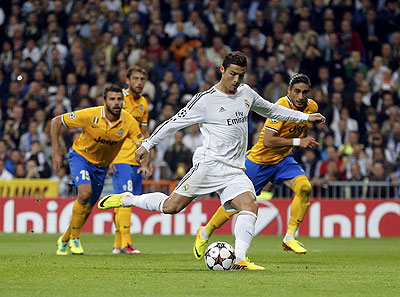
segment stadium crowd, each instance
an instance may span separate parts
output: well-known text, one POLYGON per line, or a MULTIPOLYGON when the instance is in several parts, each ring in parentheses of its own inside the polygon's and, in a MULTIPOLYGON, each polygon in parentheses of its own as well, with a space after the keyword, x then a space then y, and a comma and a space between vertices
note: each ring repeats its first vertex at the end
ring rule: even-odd
MULTIPOLYGON (((400 3, 395 0, 310 0, 283 1, 207 0, 202 1, 188 0, 86 0, 13 0, 0 3, 0 95, 1 99, 0 122, 0 179, 25 178, 53 178, 67 185, 69 170, 67 163, 57 175, 53 175, 50 165, 51 149, 49 133, 51 118, 63 113, 102 104, 102 91, 110 82, 126 88, 126 71, 130 65, 138 65, 148 70, 148 78, 142 94, 148 99, 150 115, 150 131, 177 112, 196 93, 211 88, 220 78, 219 68, 226 53, 238 49, 248 57, 248 70, 244 81, 264 97, 272 102, 286 95, 290 77, 297 72, 306 74, 312 81, 311 98, 317 101, 321 113, 327 117, 327 125, 310 127, 310 132, 321 144, 314 149, 296 150, 295 156, 315 185, 321 185, 328 181, 400 181, 400 3)), ((176 133, 175 138, 166 140, 157 147, 154 179, 181 179, 191 166, 191 154, 202 141, 198 126, 191 126, 185 131, 176 133)), ((249 121, 249 131, 254 144, 263 126, 264 119, 253 113, 249 121)), ((62 131, 63 150, 65 157, 79 131, 66 129, 62 131)), ((66 186, 60 188, 62 194, 69 190, 66 186)))

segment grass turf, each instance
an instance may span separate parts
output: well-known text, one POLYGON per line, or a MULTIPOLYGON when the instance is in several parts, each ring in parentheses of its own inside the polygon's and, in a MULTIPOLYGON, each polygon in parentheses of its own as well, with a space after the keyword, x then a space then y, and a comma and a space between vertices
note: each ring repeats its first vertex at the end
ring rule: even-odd
MULTIPOLYGON (((255 263, 266 267, 266 271, 228 271, 214 272, 208 270, 203 260, 195 260, 192 254, 193 236, 133 235, 135 246, 142 251, 143 255, 110 255, 113 241, 113 235, 100 235, 82 234, 82 243, 86 253, 82 256, 55 256, 57 235, 39 234, 8 234, 0 233, 0 296, 397 296, 400 291, 400 238, 365 239, 319 238, 299 238, 309 250, 308 255, 296 255, 290 252, 283 252, 280 246, 282 238, 275 236, 259 236, 255 237, 248 255, 255 263)), ((225 241, 233 244, 233 237, 226 235, 215 235, 210 241, 225 241)))

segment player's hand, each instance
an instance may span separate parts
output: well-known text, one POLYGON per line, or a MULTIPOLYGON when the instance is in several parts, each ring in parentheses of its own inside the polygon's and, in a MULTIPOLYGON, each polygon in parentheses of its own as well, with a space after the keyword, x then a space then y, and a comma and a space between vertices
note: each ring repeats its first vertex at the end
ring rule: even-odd
POLYGON ((117 171, 116 167, 114 163, 113 163, 111 164, 110 165, 108 171, 108 175, 111 176, 113 176, 115 171, 116 173, 117 171))
POLYGON ((148 152, 143 146, 140 146, 135 152, 135 158, 137 163, 140 164, 141 164, 142 160, 147 156, 148 152))
POLYGON ((325 123, 326 122, 326 118, 322 115, 319 113, 312 113, 314 114, 310 114, 308 121, 311 122, 321 123, 325 123))
POLYGON ((53 170, 57 173, 61 167, 62 163, 62 156, 60 154, 53 151, 52 158, 53 166, 53 170))
POLYGON ((314 138, 310 137, 305 137, 300 140, 300 147, 305 148, 311 148, 315 145, 319 145, 319 144, 314 138))
POLYGON ((147 179, 148 178, 153 174, 153 167, 151 163, 150 162, 149 166, 142 166, 138 169, 137 173, 143 173, 147 179))

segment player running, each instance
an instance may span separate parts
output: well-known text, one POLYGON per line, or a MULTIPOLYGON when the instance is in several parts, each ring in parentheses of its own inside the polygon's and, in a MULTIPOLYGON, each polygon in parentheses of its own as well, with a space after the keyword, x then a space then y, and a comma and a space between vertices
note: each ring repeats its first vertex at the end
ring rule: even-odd
MULTIPOLYGON (((307 251, 302 244, 294 238, 299 225, 303 220, 310 204, 309 199, 312 187, 301 166, 294 160, 292 152, 293 146, 299 146, 303 148, 311 148, 319 143, 313 138, 307 136, 307 124, 267 119, 258 141, 247 154, 245 164, 246 168, 245 172, 254 185, 257 195, 259 195, 264 186, 269 182, 289 187, 295 194, 291 207, 290 216, 286 234, 282 244, 283 249, 292 251, 297 254, 305 254, 307 251)), ((287 96, 281 98, 275 103, 291 109, 300 111, 311 114, 318 112, 318 104, 313 100, 308 98, 311 87, 310 79, 305 74, 294 74, 289 83, 287 96)), ((208 240, 214 230, 220 227, 230 219, 238 211, 226 211, 221 206, 206 225, 199 228, 197 234, 193 248, 193 252, 196 259, 202 259, 206 248, 208 240)))
MULTIPOLYGON (((81 128, 82 132, 75 140, 69 151, 68 159, 73 181, 78 189, 78 195, 73 207, 70 225, 63 235, 57 241, 58 246, 57 255, 68 255, 68 243, 72 254, 83 254, 84 250, 80 241, 80 232, 82 227, 90 214, 102 191, 109 165, 118 153, 125 139, 128 138, 138 146, 143 138, 135 119, 127 112, 122 109, 123 100, 122 91, 118 86, 109 86, 104 90, 105 106, 87 108, 74 112, 66 113, 52 119, 51 126, 52 158, 55 173, 59 170, 62 162, 62 158, 59 149, 59 139, 62 125, 68 128, 81 128)), ((142 166, 148 168, 147 158, 142 166)))
POLYGON ((299 122, 314 121, 325 121, 324 117, 318 113, 310 115, 271 103, 261 97, 247 85, 242 83, 247 67, 247 59, 243 53, 236 51, 226 55, 220 69, 222 76, 220 81, 207 91, 195 95, 189 103, 174 116, 160 125, 136 152, 136 159, 140 160, 146 156, 151 148, 164 138, 172 135, 178 130, 194 124, 199 124, 200 130, 204 138, 203 145, 196 150, 193 157, 193 166, 181 181, 170 196, 158 192, 135 196, 130 193, 115 194, 103 197, 98 204, 99 209, 134 206, 145 209, 170 214, 178 213, 188 205, 193 199, 215 192, 219 194, 222 206, 227 210, 235 210, 239 212, 234 231, 236 262, 233 269, 264 270, 265 268, 252 262, 245 256, 253 238, 258 209, 254 187, 244 172, 245 166, 245 156, 248 139, 248 115, 251 109, 264 116, 279 120, 287 120, 299 122))
MULTIPOLYGON (((129 140, 126 139, 120 151, 110 166, 108 173, 112 177, 114 193, 130 192, 136 195, 142 194, 142 171, 147 177, 151 176, 153 169, 151 165, 148 168, 140 166, 133 157, 137 146, 129 140)), ((149 138, 148 121, 148 109, 147 100, 141 94, 145 82, 147 77, 147 73, 145 69, 137 66, 132 66, 127 71, 127 77, 126 82, 129 88, 122 90, 124 98, 123 109, 130 113, 136 120, 144 138, 149 138)), ((117 208, 114 213, 115 233, 115 238, 112 253, 115 254, 121 253, 130 254, 140 254, 141 252, 133 246, 130 234, 131 220, 131 208, 117 208)))

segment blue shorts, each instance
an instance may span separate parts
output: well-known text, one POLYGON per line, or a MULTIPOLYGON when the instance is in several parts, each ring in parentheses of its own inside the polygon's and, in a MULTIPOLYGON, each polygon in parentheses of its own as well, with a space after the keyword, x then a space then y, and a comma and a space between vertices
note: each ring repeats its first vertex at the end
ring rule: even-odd
POLYGON ((82 156, 74 151, 70 147, 68 158, 71 174, 73 179, 71 184, 78 186, 84 184, 91 184, 92 188, 92 194, 89 201, 90 205, 95 205, 101 194, 103 189, 105 179, 108 171, 108 167, 104 168, 95 166, 88 161, 82 156))
POLYGON ((303 168, 296 162, 291 154, 277 164, 271 165, 263 165, 255 163, 251 161, 246 157, 245 164, 246 168, 245 172, 254 185, 257 196, 261 193, 262 188, 269 182, 279 185, 284 185, 284 181, 288 180, 300 175, 305 175, 303 168))
POLYGON ((114 175, 112 176, 114 193, 130 192, 136 195, 142 195, 142 177, 141 173, 136 173, 140 166, 138 166, 127 164, 120 163, 115 165, 117 171, 114 171, 114 175))

